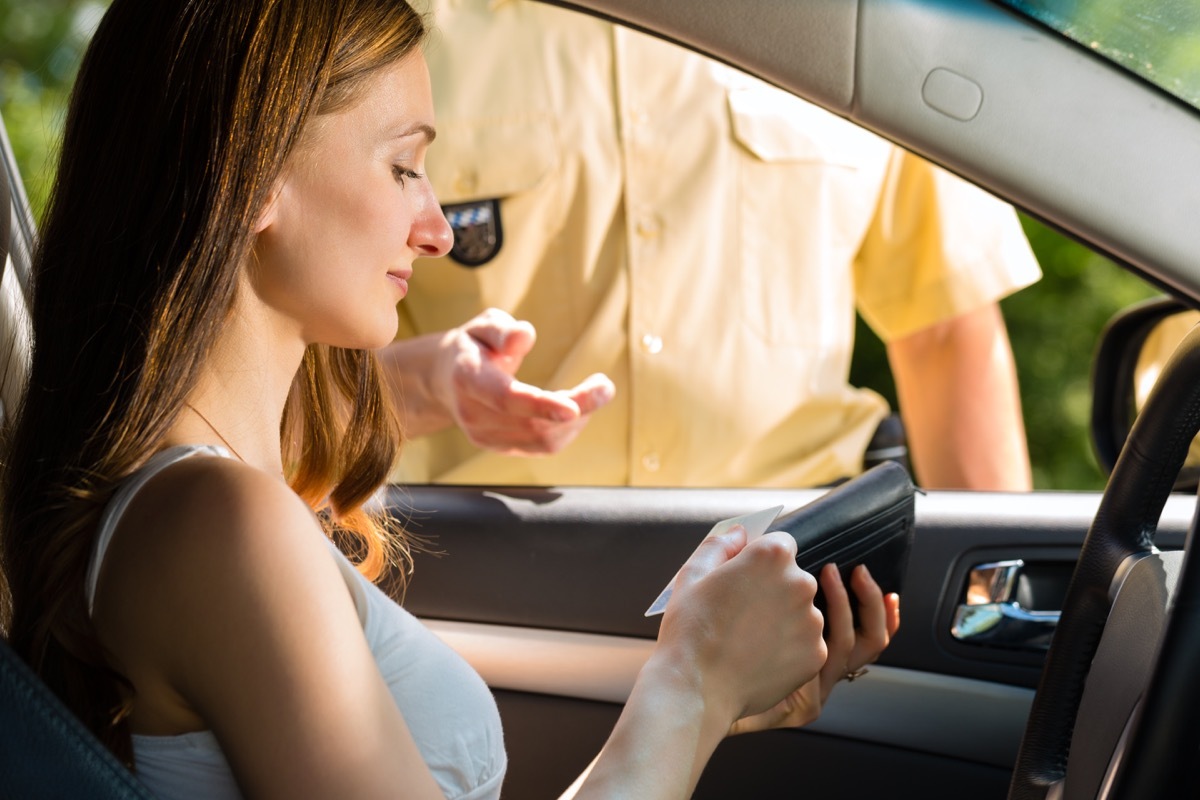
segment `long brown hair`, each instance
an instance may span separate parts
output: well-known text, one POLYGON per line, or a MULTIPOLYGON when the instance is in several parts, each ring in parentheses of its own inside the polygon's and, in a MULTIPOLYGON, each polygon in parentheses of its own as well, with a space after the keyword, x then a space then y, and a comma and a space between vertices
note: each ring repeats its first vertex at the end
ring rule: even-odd
MULTIPOLYGON (((83 586, 99 516, 116 487, 152 453, 172 425, 232 307, 238 276, 253 246, 253 225, 309 119, 348 105, 364 77, 419 47, 426 32, 421 18, 400 0, 114 0, 84 58, 70 104, 56 181, 33 267, 33 357, 24 400, 4 449, 0 512, 0 624, 17 650, 101 739, 129 764, 132 760, 128 728, 122 721, 132 687, 107 665, 87 612, 83 586)), ((291 485, 315 507, 324 504, 328 526, 353 535, 363 573, 378 578, 405 546, 362 510, 386 478, 399 447, 399 432, 372 353, 312 345, 293 383, 280 433, 291 485)))

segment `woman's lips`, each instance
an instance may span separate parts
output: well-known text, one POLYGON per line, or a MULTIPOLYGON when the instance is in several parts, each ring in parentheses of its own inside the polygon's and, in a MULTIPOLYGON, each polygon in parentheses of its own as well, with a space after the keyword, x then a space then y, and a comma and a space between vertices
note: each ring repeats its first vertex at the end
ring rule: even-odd
POLYGON ((408 280, 412 274, 412 269, 403 269, 401 270, 388 271, 387 275, 388 279, 397 286, 403 296, 407 294, 408 288, 408 280))

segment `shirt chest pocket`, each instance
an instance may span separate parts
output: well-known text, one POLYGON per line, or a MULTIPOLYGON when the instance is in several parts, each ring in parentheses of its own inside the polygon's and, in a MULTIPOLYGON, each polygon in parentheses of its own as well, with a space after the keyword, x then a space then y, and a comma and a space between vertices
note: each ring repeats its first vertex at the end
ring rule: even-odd
POLYGON ((506 199, 539 186, 558 168, 560 151, 552 120, 548 114, 511 115, 513 116, 439 119, 437 141, 428 151, 426 169, 440 202, 445 205, 489 199, 506 199))
POLYGON ((561 202, 561 149, 554 120, 549 113, 534 113, 439 117, 437 138, 427 152, 425 170, 455 232, 455 249, 441 263, 417 269, 410 283, 412 300, 402 305, 402 335, 439 330, 461 323, 490 305, 515 311, 525 287, 532 282, 548 237, 543 232, 560 227, 565 204, 561 202))
POLYGON ((733 137, 759 160, 776 163, 806 163, 813 166, 839 166, 852 169, 858 167, 862 158, 861 150, 864 143, 876 137, 822 109, 774 87, 764 85, 730 88, 727 93, 733 137))
POLYGON ((794 96, 766 85, 728 90, 731 135, 737 149, 739 248, 742 268, 739 275, 744 322, 768 345, 804 349, 809 384, 815 392, 844 379, 852 343, 854 305, 852 263, 874 211, 891 146, 868 132, 794 96))

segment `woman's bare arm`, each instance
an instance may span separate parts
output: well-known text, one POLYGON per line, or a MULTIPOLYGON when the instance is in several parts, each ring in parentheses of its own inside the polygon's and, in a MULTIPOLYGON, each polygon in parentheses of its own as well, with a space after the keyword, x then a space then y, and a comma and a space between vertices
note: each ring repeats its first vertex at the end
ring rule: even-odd
MULTIPOLYGON (((105 563, 97 598, 96 618, 102 639, 133 679, 170 686, 185 717, 189 713, 215 733, 245 795, 253 797, 373 797, 436 798, 442 797, 371 656, 352 600, 314 515, 281 480, 234 461, 194 458, 170 468, 147 485, 123 519, 105 563)), ((132 727, 171 716, 135 703, 132 727)))

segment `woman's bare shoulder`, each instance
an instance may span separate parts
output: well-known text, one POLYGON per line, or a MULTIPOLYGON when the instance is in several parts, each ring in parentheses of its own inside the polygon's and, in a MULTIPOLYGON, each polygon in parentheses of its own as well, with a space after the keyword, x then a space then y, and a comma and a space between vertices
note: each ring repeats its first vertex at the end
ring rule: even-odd
POLYGON ((94 615, 102 640, 127 669, 171 681, 194 670, 198 658, 216 666, 223 654, 252 647, 254 642, 282 625, 289 625, 298 607, 310 601, 345 607, 354 615, 346 588, 315 515, 280 478, 230 459, 194 457, 173 465, 151 479, 130 503, 115 532, 100 573, 94 615))
POLYGON ((322 535, 315 515, 281 478, 232 459, 200 456, 177 462, 149 480, 132 499, 117 526, 106 562, 112 559, 119 561, 131 551, 151 551, 160 569, 178 561, 185 565, 196 561, 238 559, 270 554, 281 548, 292 549, 306 540, 313 541, 322 535))

